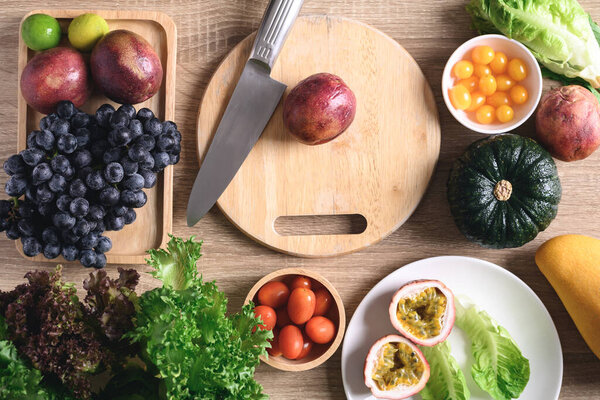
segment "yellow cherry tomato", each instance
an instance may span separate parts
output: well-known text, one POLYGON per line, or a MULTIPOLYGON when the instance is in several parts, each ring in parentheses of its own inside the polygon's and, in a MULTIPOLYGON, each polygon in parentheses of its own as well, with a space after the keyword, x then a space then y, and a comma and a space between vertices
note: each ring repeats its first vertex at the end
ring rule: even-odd
POLYGON ((497 86, 496 80, 493 75, 489 75, 483 77, 479 79, 479 86, 478 84, 479 89, 483 94, 487 96, 491 95, 496 92, 497 86))
POLYGON ((499 122, 504 123, 508 122, 512 120, 514 116, 514 112, 512 108, 508 105, 500 105, 496 110, 496 118, 497 118, 499 122))
POLYGON ((488 65, 478 64, 474 64, 474 75, 480 78, 489 75, 491 75, 491 70, 489 66, 488 65))
POLYGON ((489 46, 479 46, 474 48, 472 52, 471 57, 474 63, 487 65, 494 59, 495 53, 493 49, 489 46))
POLYGON ((476 91, 472 93, 471 94, 471 105, 465 110, 469 112, 474 111, 475 111, 480 107, 486 102, 486 98, 481 92, 477 91, 476 91))
POLYGON ((527 67, 523 61, 518 58, 516 58, 509 61, 507 68, 508 74, 513 80, 517 81, 521 81, 527 77, 528 72, 527 67))
POLYGON ((458 84, 449 90, 449 96, 451 104, 458 110, 464 110, 468 108, 471 104, 471 97, 470 93, 467 88, 462 85, 458 84))
POLYGON ((528 99, 528 93, 526 89, 526 88, 521 85, 514 85, 510 90, 510 97, 512 101, 516 104, 521 104, 525 103, 528 99))
POLYGON ((495 74, 502 74, 506 72, 508 61, 507 57, 504 53, 500 52, 496 52, 494 57, 492 61, 491 61, 489 65, 491 69, 491 71, 495 74))
POLYGON ((456 63, 453 68, 453 75, 459 79, 466 79, 472 76, 474 71, 474 68, 473 63, 467 60, 461 60, 456 63))
POLYGON ((489 105, 482 105, 476 112, 476 121, 482 124, 490 124, 494 122, 495 118, 495 108, 489 105))
POLYGON ((479 80, 479 78, 475 76, 471 76, 471 77, 457 82, 457 85, 461 85, 467 88, 469 92, 472 92, 476 90, 479 80))
POLYGON ((507 75, 505 74, 501 74, 496 77, 497 86, 497 90, 502 91, 508 91, 508 90, 515 85, 515 81, 507 75))
POLYGON ((509 95, 505 92, 497 91, 491 95, 487 97, 486 102, 488 104, 494 107, 499 107, 502 105, 509 105, 510 103, 509 95))

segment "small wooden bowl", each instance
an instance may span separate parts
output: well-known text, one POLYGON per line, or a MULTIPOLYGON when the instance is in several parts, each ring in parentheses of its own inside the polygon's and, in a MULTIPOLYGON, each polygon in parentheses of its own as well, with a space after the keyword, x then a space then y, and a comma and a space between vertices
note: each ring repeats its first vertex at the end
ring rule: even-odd
POLYGON ((275 368, 286 371, 302 371, 311 369, 320 365, 330 358, 335 352, 341 344, 345 331, 346 319, 344 306, 341 298, 338 292, 326 278, 319 274, 309 270, 298 268, 287 268, 272 272, 261 279, 252 287, 245 300, 244 304, 248 304, 252 300, 256 306, 257 302, 257 294, 260 288, 270 281, 285 281, 292 276, 300 275, 308 277, 319 283, 329 291, 333 299, 333 305, 325 316, 331 319, 337 327, 337 332, 334 340, 330 343, 321 345, 315 343, 311 351, 307 356, 300 360, 291 360, 287 359, 282 356, 275 357, 269 356, 270 357, 261 356, 260 360, 275 368))

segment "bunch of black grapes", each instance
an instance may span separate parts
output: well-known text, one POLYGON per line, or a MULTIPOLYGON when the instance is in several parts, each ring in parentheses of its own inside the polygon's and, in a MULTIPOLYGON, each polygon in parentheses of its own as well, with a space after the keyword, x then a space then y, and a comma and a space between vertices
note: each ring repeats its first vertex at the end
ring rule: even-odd
POLYGON ((106 231, 117 231, 136 220, 135 209, 145 205, 147 198, 143 189, 155 186, 158 173, 166 167, 179 162, 181 135, 174 122, 168 121, 162 122, 156 118, 151 110, 142 107, 137 113, 132 105, 122 105, 116 111, 110 104, 103 104, 93 116, 80 111, 69 101, 59 103, 56 112, 42 118, 38 129, 27 136, 27 149, 8 158, 3 168, 10 177, 4 189, 12 199, 0 201, 0 231, 5 231, 8 238, 15 240, 20 238, 27 257, 42 254, 49 260, 61 255, 68 261, 78 260, 86 267, 102 268, 106 263, 105 253, 112 248, 111 240, 102 234, 106 231))

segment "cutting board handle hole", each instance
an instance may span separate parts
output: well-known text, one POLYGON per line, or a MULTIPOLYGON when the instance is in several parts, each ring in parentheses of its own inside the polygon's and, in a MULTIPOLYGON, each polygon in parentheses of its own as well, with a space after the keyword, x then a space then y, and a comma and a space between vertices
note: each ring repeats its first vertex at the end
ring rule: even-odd
POLYGON ((287 216, 281 216, 276 219, 274 223, 274 228, 277 234, 284 236, 326 235, 362 234, 366 229, 368 224, 366 218, 360 214, 340 214, 338 215, 309 215, 287 216))

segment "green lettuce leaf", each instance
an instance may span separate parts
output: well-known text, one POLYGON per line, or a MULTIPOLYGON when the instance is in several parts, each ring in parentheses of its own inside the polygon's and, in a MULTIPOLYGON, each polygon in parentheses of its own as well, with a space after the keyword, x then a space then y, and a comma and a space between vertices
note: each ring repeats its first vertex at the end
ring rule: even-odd
POLYGON ((456 325, 465 332, 471 341, 471 349, 474 360, 471 370, 471 375, 479 387, 487 392, 496 400, 508 400, 519 397, 529 381, 530 373, 529 360, 523 356, 519 348, 506 329, 500 326, 485 312, 474 306, 464 307, 459 301, 455 299, 456 313, 456 325))
POLYGON ((141 345, 144 362, 162 378, 166 391, 166 398, 170 400, 215 399, 265 399, 262 388, 254 379, 254 371, 261 355, 266 355, 266 350, 273 335, 271 331, 256 329, 262 322, 254 316, 252 304, 246 306, 237 314, 227 316, 227 298, 214 282, 204 282, 196 271, 196 262, 200 255, 200 243, 193 242, 193 237, 186 241, 172 236, 167 249, 151 251, 149 263, 155 268, 155 276, 163 281, 163 287, 146 292, 139 299, 140 310, 137 315, 134 330, 125 335, 141 345))
POLYGON ((473 27, 481 33, 500 33, 520 42, 529 48, 539 62, 552 72, 570 78, 582 78, 596 88, 600 87, 600 46, 597 40, 598 33, 590 22, 590 17, 576 0, 471 0, 467 7, 472 19, 473 27))
POLYGON ((420 347, 424 354, 430 366, 430 377, 424 389, 419 393, 423 400, 437 400, 441 399, 448 400, 468 400, 470 397, 470 392, 467 386, 464 374, 451 354, 451 349, 448 341, 445 341, 433 347, 420 347))

